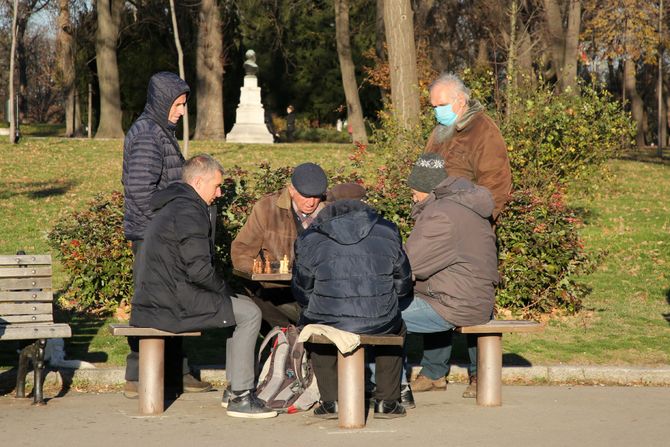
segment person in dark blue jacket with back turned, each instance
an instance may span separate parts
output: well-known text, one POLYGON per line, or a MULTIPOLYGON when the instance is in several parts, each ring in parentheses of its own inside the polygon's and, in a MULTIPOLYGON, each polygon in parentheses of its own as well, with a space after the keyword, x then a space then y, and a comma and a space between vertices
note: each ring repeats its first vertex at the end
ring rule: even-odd
MULTIPOLYGON (((303 310, 299 324, 317 323, 360 334, 406 334, 397 301, 412 296, 411 268, 402 247, 400 235, 396 226, 378 215, 372 208, 358 200, 339 200, 323 209, 309 228, 297 238, 295 245, 295 259, 292 282, 293 294, 303 310)), ((375 396, 375 418, 389 418, 405 416, 405 409, 400 403, 400 384, 402 365, 402 348, 396 346, 376 347, 377 385, 375 396)), ((333 345, 308 345, 321 396, 321 405, 314 410, 315 417, 334 418, 338 417, 337 396, 337 351, 333 345)))
MULTIPOLYGON (((144 239, 144 233, 154 214, 149 202, 157 192, 165 189, 170 184, 181 180, 184 159, 175 135, 176 126, 185 111, 185 106, 190 90, 189 85, 175 73, 167 72, 160 72, 153 75, 149 82, 146 105, 143 112, 128 130, 124 142, 122 182, 124 189, 124 232, 126 237, 132 244, 132 250, 135 260, 133 268, 134 276, 137 271, 137 256, 144 239)), ((183 383, 176 385, 187 392, 195 392, 206 391, 212 388, 211 384, 197 380, 190 372, 187 360, 181 353, 181 338, 173 338, 166 344, 166 356, 169 362, 182 362, 183 383)), ((136 398, 139 372, 138 338, 129 336, 128 341, 131 351, 127 358, 125 378, 124 395, 129 398, 136 398)))

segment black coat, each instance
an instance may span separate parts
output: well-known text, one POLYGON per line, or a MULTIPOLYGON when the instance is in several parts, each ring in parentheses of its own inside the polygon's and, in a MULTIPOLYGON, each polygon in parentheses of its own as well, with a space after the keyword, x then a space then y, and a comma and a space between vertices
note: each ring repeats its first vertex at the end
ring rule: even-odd
POLYGON ((295 261, 292 281, 293 295, 304 308, 301 324, 317 323, 325 324, 347 331, 364 334, 396 332, 401 322, 398 300, 411 296, 412 286, 410 265, 401 245, 401 240, 397 227, 392 223, 382 218, 371 208, 359 201, 353 200, 342 200, 333 203, 322 210, 312 225, 295 242, 295 261))
POLYGON ((130 324, 141 327, 150 327, 175 332, 182 332, 230 326, 235 324, 229 291, 225 283, 216 273, 212 262, 214 252, 210 237, 212 232, 207 205, 191 186, 184 183, 173 183, 164 190, 155 194, 151 202, 152 208, 156 213, 147 228, 137 261, 138 269, 136 280, 136 289, 133 297, 130 324))
POLYGON ((188 85, 174 73, 161 72, 153 75, 149 83, 146 106, 143 113, 133 124, 126 135, 124 146, 122 183, 124 187, 124 235, 130 240, 139 240, 144 238, 144 231, 153 214, 149 204, 152 197, 156 192, 166 188, 168 184, 181 179, 181 171, 184 160, 174 133, 175 125, 167 121, 171 106, 179 96, 190 91, 188 85))

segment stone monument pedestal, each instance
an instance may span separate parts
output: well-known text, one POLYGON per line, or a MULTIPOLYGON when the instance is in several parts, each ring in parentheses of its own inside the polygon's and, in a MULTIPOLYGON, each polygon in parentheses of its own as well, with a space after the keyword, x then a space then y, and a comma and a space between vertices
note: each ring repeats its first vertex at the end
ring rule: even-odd
POLYGON ((244 84, 241 90, 240 101, 237 110, 236 122, 231 131, 226 137, 226 142, 237 143, 251 143, 274 144, 273 135, 268 131, 264 118, 264 109, 261 102, 261 90, 257 83, 257 77, 254 75, 246 75, 244 78, 244 84))

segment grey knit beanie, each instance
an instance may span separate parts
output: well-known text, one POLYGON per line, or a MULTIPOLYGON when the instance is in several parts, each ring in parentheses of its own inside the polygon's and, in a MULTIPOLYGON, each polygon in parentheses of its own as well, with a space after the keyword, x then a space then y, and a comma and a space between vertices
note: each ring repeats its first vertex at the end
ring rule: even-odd
POLYGON ((407 185, 412 189, 422 192, 429 193, 441 182, 447 177, 444 160, 438 153, 424 153, 417 159, 407 180, 407 185))

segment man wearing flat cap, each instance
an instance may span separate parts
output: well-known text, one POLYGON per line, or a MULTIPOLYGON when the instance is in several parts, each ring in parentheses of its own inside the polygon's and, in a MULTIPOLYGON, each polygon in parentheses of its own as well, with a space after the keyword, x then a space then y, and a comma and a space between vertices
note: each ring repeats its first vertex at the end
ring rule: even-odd
MULTIPOLYGON (((279 191, 265 196, 255 204, 247 221, 238 234, 232 244, 231 251, 232 262, 235 269, 248 272, 252 271, 254 260, 259 258, 263 261, 278 262, 286 256, 292 266, 294 255, 294 243, 298 235, 306 230, 324 206, 322 202, 326 193, 328 182, 326 175, 321 167, 313 163, 303 163, 295 168, 289 184, 279 191)), ((289 286, 264 283, 260 285, 249 285, 252 298, 261 309, 263 318, 271 327, 282 326, 297 322, 300 315, 300 308, 292 295, 289 286)))

